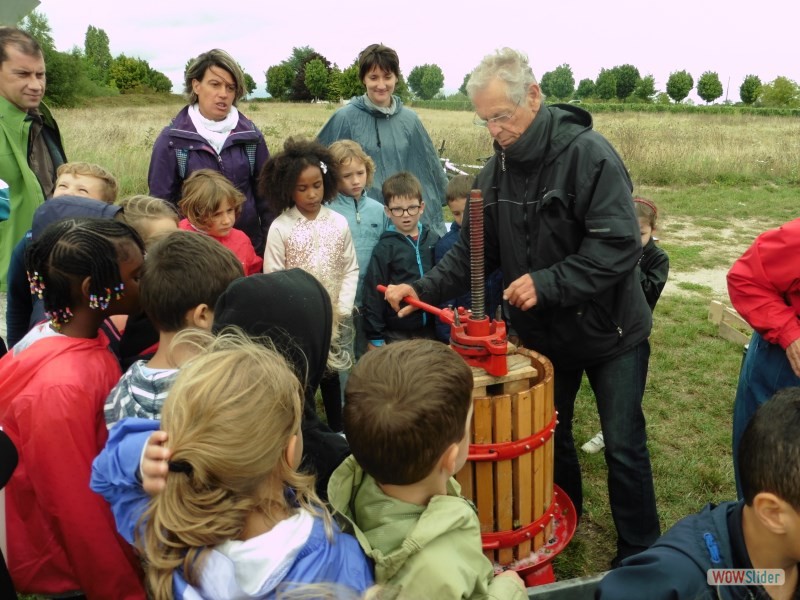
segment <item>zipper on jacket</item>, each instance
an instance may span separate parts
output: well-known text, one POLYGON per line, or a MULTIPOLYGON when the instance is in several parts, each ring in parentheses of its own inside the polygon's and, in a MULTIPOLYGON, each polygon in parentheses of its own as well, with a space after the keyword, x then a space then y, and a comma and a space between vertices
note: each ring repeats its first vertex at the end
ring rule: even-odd
MULTIPOLYGON (((421 241, 422 233, 421 228, 415 242, 410 236, 404 236, 409 243, 414 247, 416 259, 420 276, 421 279, 424 275, 424 271, 419 250, 419 246, 421 241)), ((422 311, 422 318, 423 326, 427 325, 427 313, 424 311, 422 311)))
POLYGON ((624 333, 623 329, 601 304, 593 298, 590 302, 595 305, 600 313, 605 316, 606 319, 616 331, 620 340, 623 338, 624 333))
POLYGON ((720 558, 719 548, 715 538, 713 534, 709 532, 705 532, 703 536, 706 546, 709 552, 712 563, 717 564, 721 563, 721 556, 720 558))
POLYGON ((356 198, 353 198, 355 207, 356 219, 357 224, 361 224, 361 219, 359 210, 358 201, 356 198))
POLYGON ((377 147, 380 149, 382 145, 377 121, 377 117, 374 118, 375 129, 377 141, 377 147))
POLYGON ((523 205, 523 228, 525 232, 526 253, 528 273, 531 272, 533 263, 532 256, 532 246, 530 233, 530 229, 528 221, 528 193, 529 189, 528 186, 530 177, 526 176, 524 184, 523 205))
POLYGON ((501 168, 502 172, 506 172, 505 157, 505 151, 503 150, 500 155, 501 161, 501 168))

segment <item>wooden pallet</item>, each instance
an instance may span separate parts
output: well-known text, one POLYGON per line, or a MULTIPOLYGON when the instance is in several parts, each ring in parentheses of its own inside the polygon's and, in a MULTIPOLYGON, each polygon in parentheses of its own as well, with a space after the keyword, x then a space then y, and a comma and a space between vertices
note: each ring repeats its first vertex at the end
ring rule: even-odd
POLYGON ((712 301, 709 307, 709 321, 718 325, 719 336, 729 341, 743 345, 748 344, 752 335, 752 329, 748 323, 732 308, 718 301, 712 301))
MULTIPOLYGON (((511 460, 495 461, 469 461, 456 477, 462 487, 462 494, 476 504, 482 533, 513 530, 532 522, 548 508, 553 488, 553 450, 551 439, 546 445, 511 460)), ((470 432, 472 444, 486 444, 506 442, 525 438, 542 429, 553 418, 552 393, 552 376, 549 380, 549 387, 537 384, 543 379, 541 370, 533 366, 537 360, 521 352, 509 356, 509 373, 501 377, 490 376, 482 369, 473 368, 474 384, 473 394, 474 414, 470 432)), ((505 565, 528 556, 545 542, 549 531, 545 530, 532 539, 512 548, 485 551, 490 561, 505 565)))

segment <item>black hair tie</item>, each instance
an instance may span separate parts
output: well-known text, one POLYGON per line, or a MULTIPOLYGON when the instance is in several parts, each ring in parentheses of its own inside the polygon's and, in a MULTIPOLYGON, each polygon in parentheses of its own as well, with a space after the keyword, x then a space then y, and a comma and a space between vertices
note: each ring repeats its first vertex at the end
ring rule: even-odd
POLYGON ((183 473, 190 476, 193 472, 193 466, 186 461, 180 460, 182 461, 168 461, 168 471, 176 473, 183 473))

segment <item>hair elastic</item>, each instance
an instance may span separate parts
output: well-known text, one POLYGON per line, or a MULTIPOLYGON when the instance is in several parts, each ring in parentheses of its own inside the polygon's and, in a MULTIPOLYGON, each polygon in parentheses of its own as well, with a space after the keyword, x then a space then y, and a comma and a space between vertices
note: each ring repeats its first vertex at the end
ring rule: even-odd
POLYGON ((111 291, 109 288, 105 288, 106 296, 102 296, 95 294, 90 294, 89 299, 89 307, 92 309, 107 310, 111 297, 111 291))
POLYGON ((320 161, 319 165, 321 170, 323 174, 327 174, 328 168, 325 162, 321 161, 320 161))
POLYGON ((182 473, 191 476, 193 472, 193 468, 191 464, 183 460, 177 461, 168 461, 168 471, 176 473, 182 473))
POLYGON ((44 281, 38 271, 34 271, 33 274, 27 271, 27 276, 30 288, 31 295, 36 295, 39 299, 43 299, 43 293, 45 289, 44 281))
MULTIPOLYGON (((90 308, 95 309, 105 310, 108 308, 112 295, 112 290, 109 288, 105 288, 105 295, 101 296, 97 294, 90 294, 89 299, 89 304, 90 308)), ((113 296, 118 300, 124 296, 124 283, 121 282, 113 288, 113 296)))
POLYGON ((73 318, 73 314, 69 306, 62 309, 57 309, 50 311, 46 311, 45 314, 50 321, 51 325, 55 330, 60 332, 63 325, 67 324, 73 318))

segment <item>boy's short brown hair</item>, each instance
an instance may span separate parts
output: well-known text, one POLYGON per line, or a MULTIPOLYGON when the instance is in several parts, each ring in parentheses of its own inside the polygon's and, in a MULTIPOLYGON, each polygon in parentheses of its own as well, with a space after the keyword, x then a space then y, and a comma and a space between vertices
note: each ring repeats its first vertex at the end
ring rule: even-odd
POLYGON ((352 159, 360 160, 364 164, 366 172, 366 176, 365 189, 372 186, 375 169, 375 164, 373 160, 363 149, 360 144, 352 140, 338 140, 330 145, 329 149, 336 163, 341 166, 348 165, 352 159))
POLYGON ((141 194, 137 194, 121 199, 117 204, 122 207, 122 219, 138 232, 148 247, 159 237, 168 231, 162 228, 154 229, 156 222, 162 219, 167 219, 174 221, 176 231, 180 220, 177 209, 173 204, 163 199, 141 194))
POLYGON ((236 217, 240 216, 245 197, 223 174, 211 169, 200 169, 190 174, 183 183, 182 192, 182 199, 178 202, 178 206, 184 216, 195 226, 200 225, 204 226, 213 214, 218 211, 225 201, 229 201, 234 209, 236 217))
POLYGON ((399 197, 418 198, 421 202, 425 199, 422 196, 422 188, 418 179, 411 173, 407 171, 403 171, 395 174, 386 179, 382 186, 382 193, 385 205, 388 206, 391 200, 395 197, 399 197))
POLYGON ((446 200, 448 204, 456 200, 466 198, 467 200, 473 187, 474 177, 467 175, 458 175, 449 181, 446 190, 446 200))
POLYGON ((398 485, 409 485, 422 480, 429 474, 448 447, 464 438, 466 418, 471 404, 473 380, 471 371, 463 359, 446 345, 434 340, 415 339, 397 342, 369 352, 362 357, 353 369, 348 379, 343 417, 345 433, 355 459, 363 469, 380 483, 398 485))
POLYGON ((213 310, 218 298, 235 279, 244 276, 242 264, 231 250, 212 238, 189 231, 175 231, 155 242, 148 250, 140 284, 140 304, 145 313, 159 332, 175 332, 186 328, 185 318, 187 311, 205 303, 213 310))
POLYGON ((84 162, 68 162, 59 166, 56 173, 56 184, 60 176, 66 174, 80 176, 86 176, 95 178, 99 180, 103 183, 103 197, 96 199, 111 204, 116 203, 118 192, 118 181, 110 172, 97 164, 84 162))

